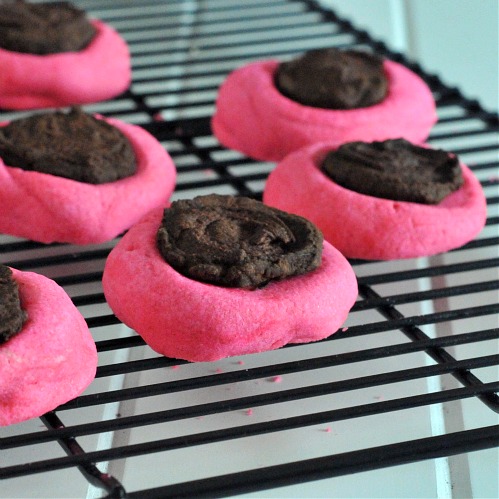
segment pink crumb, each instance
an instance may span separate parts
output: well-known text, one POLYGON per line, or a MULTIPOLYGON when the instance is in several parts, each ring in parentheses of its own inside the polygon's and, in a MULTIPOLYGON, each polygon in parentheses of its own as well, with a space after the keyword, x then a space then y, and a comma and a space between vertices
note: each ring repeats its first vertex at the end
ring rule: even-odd
POLYGON ((180 366, 178 365, 174 365, 170 367, 172 368, 171 369, 175 370, 180 368, 180 366))
POLYGON ((253 415, 253 409, 249 408, 251 409, 247 409, 245 413, 248 417, 249 416, 253 415))
POLYGON ((330 427, 326 427, 324 430, 324 432, 328 433, 332 433, 330 432, 332 431, 330 427))
POLYGON ((343 332, 347 331, 349 328, 348 327, 344 327, 340 330, 343 332))
POLYGON ((217 368, 215 371, 215 373, 219 374, 224 372, 221 368, 217 368))
POLYGON ((271 381, 275 383, 279 383, 282 382, 282 377, 278 375, 279 376, 273 376, 275 377, 271 378, 271 381))
POLYGON ((161 113, 162 112, 159 112, 153 115, 153 120, 156 121, 164 121, 164 119, 161 113))
POLYGON ((244 365, 244 361, 241 360, 236 363, 239 365, 244 365))

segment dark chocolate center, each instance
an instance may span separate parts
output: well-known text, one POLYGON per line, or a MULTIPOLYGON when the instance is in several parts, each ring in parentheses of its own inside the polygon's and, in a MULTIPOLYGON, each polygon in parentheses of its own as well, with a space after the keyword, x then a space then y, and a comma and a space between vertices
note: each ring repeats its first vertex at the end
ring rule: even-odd
POLYGON ((21 330, 24 322, 28 315, 21 309, 18 287, 12 275, 12 271, 6 265, 0 265, 0 344, 4 343, 11 338, 21 330))
POLYGON ((96 30, 86 17, 85 13, 68 2, 50 2, 39 4, 31 4, 20 1, 0 3, 0 48, 16 52, 43 55, 66 52, 75 52, 84 49, 91 41, 96 34, 96 30))
POLYGON ((289 62, 280 63, 274 76, 275 85, 280 92, 287 97, 301 104, 314 107, 329 109, 350 109, 366 107, 379 103, 385 98, 388 88, 388 82, 384 72, 382 60, 376 56, 364 52, 344 51, 331 48, 310 51, 300 57, 289 62))
POLYGON ((372 143, 356 142, 348 143, 329 153, 320 167, 330 178, 343 187, 364 194, 386 199, 405 201, 427 204, 437 204, 448 195, 461 187, 463 183, 462 173, 457 157, 443 150, 435 150, 416 146, 403 139, 398 139, 372 143))
POLYGON ((57 112, 40 114, 14 121, 4 127, 0 127, 0 156, 7 165, 54 175, 92 184, 99 184, 114 181, 132 175, 136 172, 136 162, 133 149, 126 137, 115 127, 82 112, 79 108, 74 108, 69 113, 57 112))
POLYGON ((251 199, 231 196, 210 195, 175 202, 164 211, 163 220, 157 235, 158 248, 166 261, 181 274, 193 279, 226 287, 255 288, 263 286, 271 281, 306 273, 315 269, 320 265, 322 252, 322 234, 312 223, 300 217, 283 212, 251 199))

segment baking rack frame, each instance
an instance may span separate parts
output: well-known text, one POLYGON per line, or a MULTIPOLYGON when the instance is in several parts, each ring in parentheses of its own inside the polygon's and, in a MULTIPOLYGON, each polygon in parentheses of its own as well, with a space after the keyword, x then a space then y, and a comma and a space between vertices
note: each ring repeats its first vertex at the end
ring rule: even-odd
MULTIPOLYGON (((430 338, 424 326, 495 315, 499 309, 497 302, 410 316, 399 310, 404 304, 493 291, 499 288, 497 279, 386 296, 376 286, 412 279, 432 279, 456 273, 498 268, 499 258, 474 259, 472 255, 480 248, 497 247, 498 236, 479 237, 459 250, 470 257, 456 264, 433 262, 427 267, 373 273, 358 277, 360 297, 352 312, 375 310, 386 320, 357 324, 337 333, 331 341, 398 329, 409 339, 405 343, 218 374, 84 395, 41 417, 45 430, 3 437, 0 429, 0 450, 28 448, 46 442, 57 442, 67 454, 38 461, 20 463, 0 466, 0 478, 21 480, 28 475, 76 467, 90 483, 111 498, 194 497, 221 497, 274 488, 496 447, 499 443, 499 425, 491 425, 402 442, 253 469, 130 492, 113 476, 103 471, 100 463, 189 446, 195 446, 308 426, 472 398, 479 400, 491 411, 499 413, 498 380, 485 382, 474 371, 499 364, 497 352, 460 360, 448 352, 452 346, 498 340, 499 328, 488 328, 430 338), (195 434, 85 452, 79 440, 83 435, 100 434, 171 420, 197 417, 291 400, 305 399, 327 393, 352 390, 450 373, 459 385, 450 389, 263 422, 253 423, 195 434), (425 366, 289 390, 197 405, 147 414, 133 415, 75 425, 65 425, 64 411, 185 390, 190 390, 364 361, 404 355, 413 352, 425 352, 433 362, 425 366)), ((194 89, 180 84, 170 93, 178 98, 165 105, 150 95, 147 85, 189 79, 183 74, 168 78, 147 75, 143 68, 154 71, 154 64, 134 65, 134 78, 130 91, 106 104, 92 107, 98 112, 139 124, 163 143, 181 144, 181 150, 169 150, 174 160, 180 155, 195 156, 195 161, 178 167, 185 179, 179 178, 175 193, 181 197, 195 191, 229 187, 239 195, 261 199, 261 187, 269 171, 250 170, 247 174, 233 174, 233 166, 259 163, 244 157, 224 159, 222 147, 208 139, 206 147, 197 139, 211 136, 210 115, 204 110, 213 106, 213 95, 216 85, 199 83, 194 89), (197 98, 192 106, 181 99, 194 91, 212 93, 205 98, 197 98), (216 174, 200 178, 199 173, 207 170, 216 174)), ((438 76, 427 74, 422 68, 314 1, 290 2, 275 0, 271 4, 299 4, 304 13, 314 13, 314 24, 334 26, 334 37, 349 37, 348 43, 338 42, 335 46, 362 46, 409 67, 427 82, 435 95, 438 108, 457 107, 462 111, 459 115, 440 119, 440 123, 453 123, 473 119, 483 123, 478 129, 446 133, 432 133, 431 140, 462 139, 499 132, 498 116, 484 110, 477 101, 465 98, 458 89, 445 85, 438 76)), ((196 45, 196 21, 191 14, 198 9, 208 8, 217 14, 215 24, 228 12, 227 21, 216 36, 244 33, 244 29, 230 27, 241 24, 237 5, 215 0, 208 2, 183 2, 179 0, 168 4, 176 12, 186 12, 186 25, 171 34, 148 36, 149 27, 123 29, 128 34, 138 32, 146 34, 148 43, 157 43, 158 49, 141 53, 140 36, 128 39, 134 58, 182 54, 177 67, 189 67, 191 56, 207 68, 194 74, 200 80, 229 72, 216 69, 218 63, 232 64, 233 55, 202 55, 203 46, 196 45), (175 48, 179 39, 190 42, 187 47, 175 48)), ((103 262, 114 244, 82 250, 76 247, 54 256, 52 250, 62 245, 47 245, 11 238, 0 242, 3 263, 23 270, 56 268, 81 262, 83 271, 55 276, 55 280, 64 287, 100 282, 103 262)), ((97 377, 101 378, 180 365, 179 360, 157 357, 99 365, 97 377)), ((123 8, 129 8, 135 19, 141 19, 140 4, 131 10, 126 1, 88 0, 80 5, 110 23, 118 25, 131 14, 121 14, 123 8)), ((99 353, 131 349, 145 345, 138 335, 96 341, 99 353)), ((72 295, 73 302, 80 308, 105 302, 102 291, 72 295)), ((120 324, 115 316, 110 313, 86 318, 90 330, 120 324)), ((259 58, 250 43, 233 41, 215 47, 241 50, 246 57, 259 58)), ((483 145, 461 148, 458 153, 471 154, 498 150, 497 140, 483 145)), ((469 166, 476 172, 497 172, 498 161, 479 161, 469 166)), ((141 5, 157 8, 168 27, 170 15, 159 0, 145 0, 141 5)), ((480 182, 490 192, 498 182, 494 173, 480 182)), ((241 16, 258 20, 266 15, 252 9, 250 16, 242 7, 241 16)), ((280 46, 275 55, 286 58, 297 51, 280 46)), ((493 192, 486 195, 489 207, 497 206, 499 197, 493 192)), ((498 227, 499 216, 488 216, 487 227, 498 227)), ((284 31, 278 40, 283 43, 300 40, 302 34, 289 41, 284 31)), ((350 261, 355 269, 370 264, 360 261, 350 261)), ((0 118, 10 119, 15 113, 0 112, 0 118)), ((309 21, 304 17, 299 25, 306 29, 309 21)), ((272 29, 262 30, 263 42, 272 29)), ((278 29, 280 19, 276 17, 274 29, 278 29)))

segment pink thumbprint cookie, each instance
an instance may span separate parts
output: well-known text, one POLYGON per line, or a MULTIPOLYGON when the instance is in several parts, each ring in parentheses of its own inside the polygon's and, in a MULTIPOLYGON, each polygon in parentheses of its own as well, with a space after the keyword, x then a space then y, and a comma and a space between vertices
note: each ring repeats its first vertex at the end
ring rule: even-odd
POLYGON ((309 52, 297 59, 286 63, 270 60, 252 63, 236 70, 230 74, 220 88, 216 103, 216 111, 212 121, 213 132, 222 144, 257 159, 279 161, 291 152, 317 142, 328 142, 336 146, 346 142, 358 140, 369 141, 403 137, 415 143, 424 142, 437 119, 435 104, 431 91, 422 79, 403 65, 362 52, 323 49, 309 52))
POLYGON ((340 328, 357 297, 356 278, 347 260, 331 245, 323 241, 319 230, 307 220, 265 206, 261 203, 247 198, 212 195, 174 202, 169 209, 153 211, 130 230, 112 251, 107 259, 103 279, 103 287, 107 301, 118 318, 137 331, 154 350, 166 356, 194 361, 211 361, 227 357, 271 350, 287 344, 316 341, 328 337, 340 328))
POLYGON ((306 147, 286 157, 268 177, 263 198, 266 204, 306 217, 319 227, 327 240, 349 258, 388 260, 432 255, 462 246, 474 238, 483 228, 486 218, 486 201, 480 183, 467 166, 459 162, 456 156, 445 151, 416 146, 402 139, 371 143, 357 142, 344 144, 338 148, 335 144, 321 143, 306 147))
POLYGON ((67 113, 56 112, 37 115, 0 126, 0 232, 45 243, 60 242, 79 244, 99 243, 112 239, 134 224, 151 209, 165 205, 174 189, 176 170, 171 158, 159 142, 142 128, 111 119, 88 115, 76 108, 67 113))
POLYGON ((84 12, 67 2, 51 2, 35 4, 24 2, 5 2, 0 5, 0 30, 2 34, 0 41, 0 107, 11 109, 31 109, 83 104, 108 99, 124 92, 129 86, 131 79, 131 66, 128 46, 118 33, 100 20, 88 20, 84 12))
POLYGON ((97 354, 96 347, 85 321, 64 290, 53 281, 41 275, 0 266, 0 292, 4 299, 0 311, 2 322, 0 333, 0 427, 37 417, 80 395, 94 379, 97 365, 97 354), (7 301, 15 306, 5 307, 7 301))

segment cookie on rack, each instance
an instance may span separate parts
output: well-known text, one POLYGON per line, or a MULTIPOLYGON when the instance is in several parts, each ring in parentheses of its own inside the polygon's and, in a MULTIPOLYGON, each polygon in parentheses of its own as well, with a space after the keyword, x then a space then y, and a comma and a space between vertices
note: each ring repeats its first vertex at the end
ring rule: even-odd
POLYGON ((117 317, 140 334, 154 350, 166 356, 193 361, 207 361, 279 348, 286 344, 316 341, 330 336, 343 324, 357 296, 356 278, 347 260, 334 248, 322 239, 320 231, 305 219, 271 208, 251 199, 229 196, 210 195, 174 202, 169 208, 152 212, 130 230, 111 252, 106 262, 103 278, 103 287, 106 299, 117 317))
POLYGON ((83 104, 104 100, 119 95, 129 87, 131 79, 131 62, 127 44, 115 30, 101 21, 88 19, 83 11, 66 2, 27 3, 23 1, 0 3, 0 108, 13 109, 31 109, 83 104))
POLYGON ((86 114, 77 107, 67 112, 57 111, 33 115, 0 126, 0 232, 45 243, 60 242, 79 244, 99 243, 112 239, 127 229, 153 208, 165 206, 174 188, 176 170, 171 158, 159 142, 142 128, 119 121, 86 114))
POLYGON ((339 147, 330 143, 321 143, 306 147, 289 155, 279 163, 266 182, 263 199, 266 204, 308 218, 322 230, 324 237, 348 258, 383 260, 428 256, 462 246, 474 238, 483 228, 486 218, 486 201, 480 183, 467 166, 461 163, 454 154, 412 144, 402 139, 370 143, 360 142, 347 143, 339 147))
POLYGON ((19 271, 0 264, 0 426, 10 425, 39 416, 80 395, 94 379, 97 365, 97 354, 96 347, 85 321, 64 290, 53 281, 39 274, 19 271))
POLYGON ((401 64, 363 52, 345 51, 330 48, 310 51, 298 58, 288 62, 269 60, 248 64, 232 72, 221 86, 216 103, 216 111, 212 120, 212 131, 223 145, 260 160, 279 161, 291 152, 314 143, 327 141, 337 146, 345 142, 360 140, 369 141, 402 137, 415 143, 424 142, 437 119, 435 103, 430 89, 420 77, 401 64))

